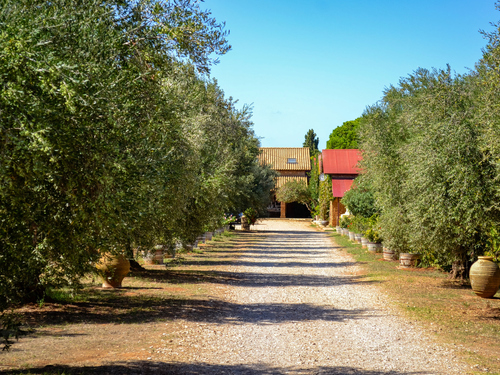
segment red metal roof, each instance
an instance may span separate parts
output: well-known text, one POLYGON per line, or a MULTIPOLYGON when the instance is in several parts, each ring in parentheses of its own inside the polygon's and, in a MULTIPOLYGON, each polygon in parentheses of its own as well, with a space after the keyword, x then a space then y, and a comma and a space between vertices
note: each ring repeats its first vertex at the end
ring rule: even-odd
POLYGON ((343 197, 346 191, 350 190, 353 180, 346 180, 342 179, 336 180, 337 179, 332 179, 332 189, 333 197, 343 197))
POLYGON ((358 175, 360 170, 356 167, 358 163, 362 158, 361 155, 360 150, 356 149, 327 149, 322 151, 323 167, 323 173, 332 175, 337 174, 351 174, 358 175))

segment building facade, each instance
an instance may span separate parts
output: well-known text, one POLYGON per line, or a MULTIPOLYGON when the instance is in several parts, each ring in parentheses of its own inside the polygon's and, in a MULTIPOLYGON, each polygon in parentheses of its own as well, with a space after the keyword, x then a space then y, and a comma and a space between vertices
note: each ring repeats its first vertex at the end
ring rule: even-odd
MULTIPOLYGON (((279 174, 276 180, 275 187, 275 191, 289 181, 296 180, 308 182, 308 177, 307 173, 311 171, 311 164, 309 148, 305 147, 298 148, 296 147, 262 147, 259 159, 262 164, 269 164, 279 174)), ((276 202, 275 194, 273 194, 273 203, 268 207, 268 211, 271 217, 279 217, 283 218, 292 217, 310 217, 309 212, 306 207, 297 203, 276 202)))

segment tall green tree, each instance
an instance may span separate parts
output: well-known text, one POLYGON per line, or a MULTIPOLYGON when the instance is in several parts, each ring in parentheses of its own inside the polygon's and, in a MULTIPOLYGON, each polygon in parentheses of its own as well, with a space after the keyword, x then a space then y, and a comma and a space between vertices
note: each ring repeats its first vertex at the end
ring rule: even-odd
MULTIPOLYGON (((476 65, 476 69, 478 76, 478 88, 476 91, 475 103, 474 120, 477 124, 482 124, 480 141, 484 156, 492 163, 496 166, 497 171, 496 184, 496 190, 497 198, 490 210, 500 210, 500 146, 498 140, 500 137, 500 109, 498 105, 500 101, 500 74, 499 70, 500 62, 500 22, 493 24, 495 29, 491 32, 481 32, 488 42, 486 47, 484 48, 482 57, 476 65)), ((496 2, 495 6, 497 10, 500 10, 500 2, 496 2)))
POLYGON ((310 152, 310 157, 316 156, 319 152, 318 147, 319 143, 319 139, 313 129, 309 129, 305 136, 305 140, 303 144, 303 147, 308 147, 310 152))

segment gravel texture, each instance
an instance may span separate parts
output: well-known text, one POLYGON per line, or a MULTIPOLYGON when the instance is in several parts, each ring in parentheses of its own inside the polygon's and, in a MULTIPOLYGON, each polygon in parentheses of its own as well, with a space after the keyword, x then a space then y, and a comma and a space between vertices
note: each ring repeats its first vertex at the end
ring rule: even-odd
POLYGON ((184 331, 177 332, 175 342, 155 349, 155 359, 170 363, 170 373, 197 374, 413 374, 466 374, 468 367, 455 357, 453 350, 437 343, 419 326, 401 315, 391 304, 379 289, 362 278, 360 266, 348 255, 334 244, 326 233, 311 228, 307 222, 295 221, 266 220, 254 227, 261 240, 250 244, 242 257, 227 269, 236 276, 225 294, 224 308, 215 319, 201 323, 185 322, 184 331))

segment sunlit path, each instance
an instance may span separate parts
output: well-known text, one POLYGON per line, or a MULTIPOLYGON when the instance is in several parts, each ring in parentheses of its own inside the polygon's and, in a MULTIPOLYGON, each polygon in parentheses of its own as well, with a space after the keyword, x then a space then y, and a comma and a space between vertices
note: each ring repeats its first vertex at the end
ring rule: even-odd
POLYGON ((454 374, 466 372, 450 350, 436 344, 412 323, 405 320, 392 310, 384 295, 361 276, 359 266, 333 244, 326 234, 315 230, 304 222, 267 220, 254 227, 257 232, 245 235, 258 237, 257 241, 249 243, 241 257, 224 271, 234 275, 215 321, 198 324, 195 332, 186 331, 182 341, 186 348, 196 346, 196 351, 186 354, 165 349, 164 353, 170 360, 169 371, 176 373, 292 374, 454 374))

